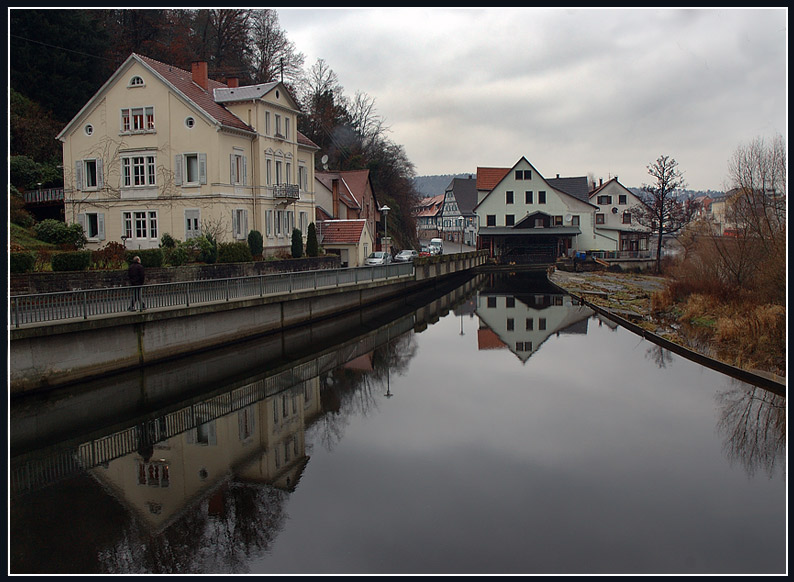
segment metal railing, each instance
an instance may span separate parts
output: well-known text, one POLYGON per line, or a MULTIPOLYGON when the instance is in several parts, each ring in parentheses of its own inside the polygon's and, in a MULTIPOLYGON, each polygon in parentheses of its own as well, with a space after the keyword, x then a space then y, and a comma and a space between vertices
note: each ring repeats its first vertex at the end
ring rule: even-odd
POLYGON ((273 193, 275 198, 299 199, 299 189, 298 185, 290 184, 277 184, 273 186, 273 193))
POLYGON ((30 204, 63 201, 64 199, 64 188, 47 188, 45 189, 40 189, 27 191, 23 193, 25 203, 30 204))
MULTIPOLYGON (((412 263, 386 265, 310 271, 232 278, 147 285, 141 286, 141 300, 145 309, 190 307, 203 304, 277 295, 284 295, 300 291, 332 288, 414 275, 414 267, 412 263)), ((34 324, 74 319, 88 319, 92 317, 125 313, 130 310, 134 287, 114 287, 110 288, 11 296, 9 300, 10 324, 17 328, 24 324, 34 324)), ((134 309, 139 310, 143 307, 136 304, 134 309)))
POLYGON ((652 250, 636 250, 634 251, 591 251, 592 256, 595 257, 608 260, 633 259, 649 259, 654 258, 655 254, 652 250))

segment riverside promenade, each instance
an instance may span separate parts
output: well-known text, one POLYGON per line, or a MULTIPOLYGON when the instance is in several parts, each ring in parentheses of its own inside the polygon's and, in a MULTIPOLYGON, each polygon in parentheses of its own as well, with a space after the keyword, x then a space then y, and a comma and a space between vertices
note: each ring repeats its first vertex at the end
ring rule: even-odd
POLYGON ((10 297, 9 352, 11 395, 49 389, 123 370, 127 370, 268 333, 311 323, 430 287, 451 276, 464 274, 484 264, 487 257, 482 253, 460 253, 420 259, 413 263, 375 268, 331 269, 309 272, 161 285, 144 286, 143 297, 146 310, 127 312, 131 288, 87 290, 10 297))

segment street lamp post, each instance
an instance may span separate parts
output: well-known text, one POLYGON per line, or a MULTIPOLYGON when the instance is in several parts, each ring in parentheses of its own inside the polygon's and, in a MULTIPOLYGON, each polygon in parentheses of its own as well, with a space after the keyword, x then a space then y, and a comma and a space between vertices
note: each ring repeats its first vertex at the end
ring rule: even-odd
POLYGON ((457 219, 459 223, 460 227, 460 236, 459 240, 460 250, 461 254, 463 251, 463 233, 464 217, 460 215, 457 219))
POLYGON ((386 205, 385 205, 379 209, 383 214, 384 218, 384 250, 389 253, 389 243, 387 227, 387 219, 388 213, 391 209, 386 205))

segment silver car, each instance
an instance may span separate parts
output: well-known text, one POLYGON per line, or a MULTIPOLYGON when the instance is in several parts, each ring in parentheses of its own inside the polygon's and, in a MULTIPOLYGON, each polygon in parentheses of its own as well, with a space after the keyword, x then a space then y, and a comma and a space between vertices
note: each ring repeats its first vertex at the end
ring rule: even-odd
POLYGON ((418 257, 418 251, 411 249, 407 249, 399 251, 394 258, 394 262, 411 262, 418 257))
POLYGON ((364 264, 368 266, 377 265, 383 265, 390 264, 392 260, 391 254, 386 252, 380 251, 372 252, 367 258, 364 264))

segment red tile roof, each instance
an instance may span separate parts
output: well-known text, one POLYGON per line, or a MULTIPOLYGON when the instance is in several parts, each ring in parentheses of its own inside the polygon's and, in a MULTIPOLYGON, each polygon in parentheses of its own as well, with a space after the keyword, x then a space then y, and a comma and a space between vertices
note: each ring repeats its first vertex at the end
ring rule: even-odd
POLYGON ((477 173, 476 184, 477 190, 481 190, 490 191, 509 173, 511 168, 497 168, 477 167, 477 173))
POLYGON ((498 337, 498 335, 488 328, 483 328, 477 330, 478 346, 478 350, 504 349, 508 346, 498 337))
POLYGON ((134 55, 165 79, 170 84, 214 119, 223 125, 237 129, 253 132, 253 128, 245 123, 223 106, 215 101, 212 94, 214 88, 226 88, 226 84, 210 79, 208 81, 208 91, 202 88, 193 81, 191 72, 155 60, 141 55, 134 55))
POLYGON ((322 244, 357 244, 361 239, 366 220, 362 219, 354 220, 335 220, 325 221, 321 223, 322 239, 322 244))
MULTIPOLYGON (((228 88, 226 84, 208 78, 208 89, 205 90, 193 81, 192 72, 184 70, 135 53, 134 56, 161 76, 176 89, 210 116, 222 125, 251 132, 255 131, 252 127, 245 123, 224 106, 214 100, 213 89, 228 88)), ((300 132, 297 132, 297 142, 302 145, 319 149, 317 145, 300 132)))

